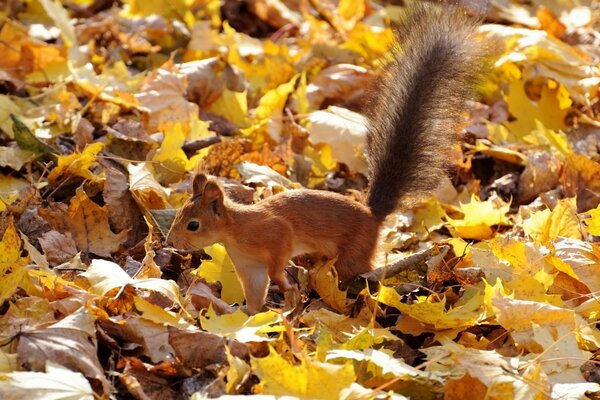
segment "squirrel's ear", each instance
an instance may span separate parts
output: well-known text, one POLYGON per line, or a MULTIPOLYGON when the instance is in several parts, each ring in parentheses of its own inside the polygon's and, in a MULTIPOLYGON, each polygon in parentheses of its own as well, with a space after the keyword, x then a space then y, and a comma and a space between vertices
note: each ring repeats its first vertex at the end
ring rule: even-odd
POLYGON ((197 173, 194 177, 193 179, 192 186, 193 194, 194 196, 201 195, 203 192, 205 187, 208 180, 205 174, 201 173, 197 173))
POLYGON ((223 206, 223 199, 224 195, 222 190, 220 186, 216 182, 212 181, 208 181, 205 186, 204 191, 204 197, 209 205, 211 212, 215 215, 219 216, 222 214, 223 206))

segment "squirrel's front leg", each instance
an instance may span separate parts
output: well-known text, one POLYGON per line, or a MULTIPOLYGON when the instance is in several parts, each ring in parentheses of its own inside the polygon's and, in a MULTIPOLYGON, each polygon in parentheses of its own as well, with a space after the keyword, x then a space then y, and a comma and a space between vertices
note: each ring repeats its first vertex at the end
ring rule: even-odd
POLYGON ((241 254, 234 251, 228 251, 234 265, 236 273, 242 285, 246 302, 246 310, 248 314, 253 315, 261 311, 265 303, 269 284, 269 279, 267 267, 262 262, 248 258, 241 254))

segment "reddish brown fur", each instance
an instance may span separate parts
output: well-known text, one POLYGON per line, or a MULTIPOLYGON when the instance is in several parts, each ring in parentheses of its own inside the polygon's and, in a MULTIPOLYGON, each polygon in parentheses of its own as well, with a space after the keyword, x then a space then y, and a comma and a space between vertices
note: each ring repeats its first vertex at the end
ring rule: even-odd
POLYGON ((285 274, 285 267, 293 256, 307 253, 318 254, 330 258, 338 257, 336 265, 340 280, 346 282, 358 275, 372 269, 370 261, 376 245, 379 223, 365 206, 338 194, 312 190, 296 190, 279 194, 252 205, 237 204, 226 198, 217 182, 202 175, 196 175, 193 197, 178 213, 167 238, 168 242, 181 249, 196 250, 217 242, 223 243, 232 259, 243 286, 249 312, 258 312, 263 305, 269 278, 284 291, 292 289, 285 274), (197 221, 201 227, 197 232, 188 231, 188 225, 192 220, 197 221), (196 181, 205 181, 205 185, 196 185, 196 181))
POLYGON ((341 282, 346 282, 360 274, 369 271, 381 222, 407 194, 432 189, 445 166, 445 149, 457 140, 453 133, 456 122, 479 70, 479 47, 471 42, 475 26, 457 7, 440 8, 417 6, 399 28, 402 36, 403 50, 390 65, 379 87, 378 99, 374 102, 369 125, 368 146, 371 185, 365 206, 336 193, 308 190, 295 190, 276 195, 253 205, 240 205, 228 199, 217 182, 197 173, 193 183, 194 195, 178 213, 167 237, 168 242, 181 249, 196 250, 217 242, 225 244, 244 289, 248 311, 255 314, 263 307, 270 277, 283 292, 294 288, 287 280, 285 269, 290 258, 305 253, 320 254, 329 258, 337 257, 336 268, 341 282))

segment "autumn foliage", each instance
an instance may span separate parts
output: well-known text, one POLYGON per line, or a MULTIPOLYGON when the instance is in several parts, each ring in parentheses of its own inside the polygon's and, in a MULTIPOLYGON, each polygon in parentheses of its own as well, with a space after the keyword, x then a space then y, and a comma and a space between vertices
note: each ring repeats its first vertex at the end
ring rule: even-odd
POLYGON ((373 273, 357 278, 346 288, 338 288, 334 261, 299 257, 291 261, 288 275, 298 284, 303 298, 294 310, 285 310, 283 296, 272 286, 266 311, 250 317, 243 312, 243 293, 226 250, 218 244, 190 254, 168 247, 163 240, 176 210, 189 196, 193 168, 221 177, 229 197, 246 204, 300 186, 338 192, 362 201, 367 185, 364 154, 368 96, 394 40, 392 25, 402 15, 403 7, 376 0, 145 0, 7 0, 0 3, 0 399, 84 399, 103 398, 180 399, 257 394, 314 399, 583 399, 600 397, 600 371, 596 360, 600 345, 600 88, 600 8, 592 1, 498 1, 486 11, 479 35, 497 46, 488 59, 490 67, 464 117, 464 142, 450 151, 454 168, 434 193, 389 216, 382 230, 373 273))

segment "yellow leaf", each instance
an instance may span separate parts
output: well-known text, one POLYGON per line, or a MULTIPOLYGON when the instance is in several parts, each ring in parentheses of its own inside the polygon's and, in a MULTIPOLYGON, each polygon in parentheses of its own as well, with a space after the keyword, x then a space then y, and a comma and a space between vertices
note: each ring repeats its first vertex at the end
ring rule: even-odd
POLYGON ((177 122, 164 131, 164 138, 159 149, 154 155, 153 160, 158 163, 155 166, 157 174, 160 180, 167 183, 172 183, 181 180, 186 171, 190 170, 195 166, 196 158, 189 159, 182 148, 187 136, 181 123, 177 122))
POLYGON ((561 200, 552 211, 544 210, 535 213, 527 220, 523 224, 523 228, 526 234, 541 244, 548 244, 554 242, 559 236, 577 239, 581 239, 581 232, 577 212, 577 208, 575 198, 561 200))
POLYGON ((244 73, 250 84, 250 98, 258 98, 267 91, 275 88, 281 84, 289 81, 298 72, 294 62, 299 59, 303 54, 303 52, 296 52, 292 55, 286 44, 278 44, 268 40, 262 42, 243 34, 237 32, 225 21, 223 25, 223 30, 226 37, 226 43, 229 49, 228 58, 228 63, 239 67, 244 73), (251 49, 250 51, 254 57, 247 57, 241 54, 245 49, 251 49))
POLYGON ((215 244, 205 249, 206 253, 211 256, 212 260, 203 260, 201 266, 193 272, 194 274, 204 279, 209 283, 220 282, 222 286, 221 299, 230 304, 236 303, 242 305, 244 301, 243 289, 235 271, 235 267, 232 262, 227 253, 225 247, 219 244, 215 244))
POLYGON ((382 29, 359 22, 349 33, 347 42, 340 46, 340 48, 356 52, 367 64, 373 64, 389 55, 389 51, 394 41, 394 33, 390 27, 382 29))
MULTIPOLYGON (((577 315, 574 310, 533 301, 513 299, 500 291, 492 290, 491 304, 494 309, 494 315, 499 324, 509 331, 518 348, 534 353, 541 353, 537 358, 546 361, 541 365, 547 374, 565 374, 571 377, 580 376, 579 367, 590 357, 587 352, 580 350, 580 342, 579 330, 587 326, 587 322, 577 315)), ((498 282, 494 288, 502 287, 498 282)))
POLYGON ((363 0, 340 0, 337 10, 339 15, 345 20, 343 25, 345 29, 351 28, 355 23, 364 17, 366 8, 365 1, 363 0))
POLYGON ((198 317, 203 330, 232 338, 244 343, 249 342, 259 342, 275 340, 268 337, 268 333, 273 332, 280 332, 284 330, 283 326, 279 325, 281 322, 281 316, 273 311, 262 312, 250 317, 248 316, 238 308, 234 313, 217 316, 211 305, 205 314, 198 317))
POLYGON ((124 2, 123 16, 128 17, 144 17, 155 14, 162 16, 169 19, 183 19, 184 13, 189 12, 189 8, 194 2, 190 0, 156 0, 152 1, 134 0, 128 0, 124 2))
POLYGON ((328 351, 326 361, 340 359, 353 360, 361 363, 365 362, 369 364, 368 371, 376 377, 387 378, 399 378, 404 381, 410 381, 415 380, 428 382, 432 378, 441 381, 441 379, 437 379, 429 373, 410 366, 400 359, 394 357, 393 352, 385 349, 380 350, 370 349, 362 351, 350 350, 336 350, 328 351))
POLYGON ((240 127, 246 127, 248 124, 248 114, 247 91, 239 92, 232 91, 226 88, 225 88, 218 99, 210 106, 209 111, 217 115, 222 117, 240 127))
POLYGON ((330 306, 336 311, 344 313, 346 306, 346 291, 339 290, 338 283, 338 275, 334 267, 335 259, 322 263, 320 263, 310 270, 309 274, 311 286, 319 295, 324 302, 330 306))
POLYGON ((19 192, 30 185, 27 181, 11 176, 0 175, 0 211, 3 211, 7 205, 12 203, 19 198, 19 192))
POLYGON ((507 124, 510 130, 515 134, 523 137, 531 133, 536 127, 536 121, 539 121, 543 126, 553 130, 566 130, 567 127, 564 121, 568 110, 561 109, 559 101, 557 97, 558 91, 550 89, 546 84, 542 86, 539 94, 540 98, 537 102, 532 100, 527 96, 524 85, 522 81, 515 81, 509 84, 509 90, 505 98, 508 104, 510 113, 516 117, 516 121, 508 122, 507 124))
POLYGON ((340 399, 340 393, 354 382, 356 378, 352 364, 348 363, 337 365, 320 362, 310 358, 303 357, 299 365, 292 365, 271 348, 268 356, 263 358, 251 358, 252 371, 259 377, 260 381, 257 386, 258 392, 280 396, 296 396, 301 398, 320 399, 340 399))
POLYGON ((299 75, 296 75, 289 81, 280 85, 264 94, 259 101, 258 107, 254 111, 255 118, 259 121, 265 119, 271 118, 273 114, 282 111, 289 95, 293 90, 299 75))
MULTIPOLYGON (((433 231, 442 227, 443 225, 443 218, 445 214, 443 209, 439 202, 436 198, 432 197, 418 204, 414 209, 414 221, 411 227, 411 231, 423 233, 428 235, 433 231)), ((462 252, 455 254, 462 254, 462 252)))
POLYGON ((545 128, 541 121, 535 120, 535 124, 536 128, 529 134, 523 137, 525 142, 539 146, 543 146, 554 153, 565 155, 572 153, 567 137, 562 131, 554 131, 554 130, 545 128))
POLYGON ((584 222, 587 228, 588 233, 595 236, 600 236, 600 205, 595 209, 591 210, 584 214, 591 218, 584 220, 584 222))
POLYGON ((27 272, 25 266, 29 259, 20 257, 21 247, 21 240, 14 225, 13 219, 10 217, 8 225, 0 242, 0 305, 15 293, 27 272))
POLYGON ((23 279, 26 276, 27 270, 25 267, 25 262, 14 263, 10 271, 0 275, 0 304, 4 303, 4 301, 11 297, 17 290, 20 286, 23 279))
POLYGON ((494 201, 490 200, 482 201, 473 194, 469 203, 460 205, 460 209, 464 214, 464 219, 453 219, 447 216, 448 223, 455 229, 460 237, 467 239, 476 239, 480 240, 492 238, 494 232, 491 227, 497 225, 509 225, 510 223, 506 216, 510 207, 510 203, 505 203, 500 200, 494 201))
POLYGON ((134 299, 135 308, 141 313, 141 317, 157 324, 161 324, 164 326, 172 326, 184 329, 189 327, 189 324, 181 317, 172 312, 167 311, 163 307, 153 304, 146 300, 136 295, 134 299))
POLYGON ((402 303, 399 295, 393 288, 382 286, 376 299, 380 302, 393 307, 405 314, 417 320, 430 325, 437 330, 469 327, 476 323, 484 317, 483 301, 484 297, 482 292, 472 290, 469 295, 465 294, 463 298, 468 297, 463 304, 446 311, 445 302, 445 297, 438 301, 438 297, 433 295, 428 297, 424 296, 420 296, 414 303, 410 304, 402 303))
POLYGON ((342 331, 345 336, 349 337, 347 341, 340 346, 341 349, 352 350, 360 350, 369 349, 386 341, 395 341, 400 339, 391 333, 388 329, 380 328, 374 328, 371 326, 367 326, 354 333, 349 333, 352 331, 342 331))
POLYGON ((312 162, 311 169, 311 177, 309 178, 308 187, 314 187, 323 183, 327 174, 337 168, 337 162, 334 158, 331 146, 327 144, 320 144, 318 145, 305 147, 304 152, 305 157, 312 162))
POLYGON ((78 176, 90 180, 98 182, 104 179, 99 175, 93 174, 90 170, 90 168, 96 165, 96 156, 103 148, 103 143, 98 142, 86 146, 82 152, 63 156, 58 156, 57 165, 49 174, 48 179, 52 184, 57 184, 60 180, 67 179, 74 176, 78 176))

